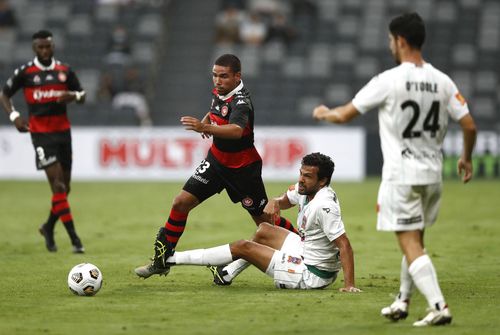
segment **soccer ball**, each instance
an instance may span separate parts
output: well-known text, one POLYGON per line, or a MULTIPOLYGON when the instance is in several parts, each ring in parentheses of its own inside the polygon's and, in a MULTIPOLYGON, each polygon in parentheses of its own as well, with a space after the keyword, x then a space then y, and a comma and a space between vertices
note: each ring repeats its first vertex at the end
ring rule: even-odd
POLYGON ((92 296, 96 294, 100 289, 102 285, 102 279, 103 279, 101 271, 95 265, 88 263, 82 263, 73 267, 70 271, 68 275, 68 284, 69 288, 75 295, 84 296, 92 296))

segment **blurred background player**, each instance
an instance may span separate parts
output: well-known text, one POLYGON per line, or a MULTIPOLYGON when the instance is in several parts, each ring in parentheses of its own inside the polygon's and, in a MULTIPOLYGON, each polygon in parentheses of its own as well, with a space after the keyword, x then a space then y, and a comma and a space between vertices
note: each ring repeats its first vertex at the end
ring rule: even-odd
POLYGON ((39 229, 40 233, 44 236, 47 249, 51 252, 58 251, 54 238, 54 228, 56 221, 60 218, 70 238, 74 253, 84 253, 84 248, 81 241, 76 232, 69 204, 67 199, 70 189, 72 154, 71 134, 66 105, 71 102, 83 103, 85 99, 85 94, 76 75, 68 65, 62 63, 54 58, 54 44, 52 33, 46 30, 41 30, 32 35, 33 45, 33 50, 37 56, 33 60, 16 69, 13 76, 8 79, 3 89, 1 100, 3 108, 19 132, 29 132, 35 149, 37 169, 45 171, 52 193, 52 206, 47 221, 39 229), (28 123, 14 107, 11 98, 21 87, 24 91, 24 97, 28 106, 29 116, 28 123))
POLYGON ((189 116, 181 116, 181 122, 187 130, 192 130, 201 134, 203 138, 213 137, 213 143, 207 155, 173 201, 169 217, 164 227, 160 228, 155 244, 155 253, 152 263, 135 269, 136 275, 147 278, 154 274, 167 274, 170 267, 164 262, 174 251, 175 247, 185 228, 189 212, 205 200, 225 189, 233 202, 240 202, 258 226, 261 222, 272 222, 294 232, 295 230, 289 221, 278 216, 274 221, 274 216, 263 212, 268 200, 261 175, 262 169, 262 160, 254 145, 254 108, 248 91, 241 80, 241 62, 234 54, 224 54, 216 59, 212 72, 214 88, 210 110, 202 120, 189 116))
POLYGON ((415 285, 425 297, 430 307, 429 314, 412 325, 417 326, 442 325, 451 323, 452 317, 441 291, 434 266, 424 248, 424 229, 432 225, 436 220, 440 204, 442 185, 442 145, 447 129, 449 116, 460 124, 463 134, 463 151, 458 163, 458 170, 465 184, 472 178, 472 166, 471 157, 476 137, 476 128, 466 102, 451 79, 423 59, 421 49, 425 39, 425 27, 422 19, 416 12, 395 17, 389 24, 390 48, 397 66, 374 77, 366 86, 361 89, 350 103, 330 110, 324 104, 315 108, 313 114, 315 119, 339 123, 344 123, 375 108, 379 109, 379 127, 384 164, 377 202, 378 218, 377 229, 383 231, 395 231, 403 256, 401 266, 401 282, 400 291, 394 303, 382 309, 380 314, 394 321, 407 318, 410 298, 415 285))
MULTIPOLYGON (((215 267, 236 260, 243 260, 254 265, 260 270, 273 278, 277 288, 298 289, 316 289, 325 288, 335 281, 341 266, 344 274, 344 286, 339 290, 343 292, 362 292, 355 287, 354 274, 354 256, 340 213, 340 208, 337 196, 330 186, 331 177, 334 170, 334 164, 330 157, 316 152, 303 157, 298 183, 291 186, 285 194, 278 198, 270 200, 269 205, 277 213, 282 209, 287 209, 299 204, 299 211, 297 221, 300 225, 298 235, 282 228, 265 223, 260 224, 252 240, 241 240, 218 247, 177 252, 167 259, 167 264, 206 265, 215 267)), ((225 282, 230 283, 238 273, 226 274, 225 282)))

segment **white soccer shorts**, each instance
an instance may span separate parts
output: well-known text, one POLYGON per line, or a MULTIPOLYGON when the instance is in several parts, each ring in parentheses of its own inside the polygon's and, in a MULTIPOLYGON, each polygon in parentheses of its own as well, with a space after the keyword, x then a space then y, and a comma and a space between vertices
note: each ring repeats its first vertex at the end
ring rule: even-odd
POLYGON ((281 249, 274 252, 274 253, 266 273, 268 275, 274 279, 275 286, 278 288, 295 289, 314 289, 323 288, 331 284, 336 279, 336 275, 333 278, 325 279, 319 277, 309 271, 303 261, 301 253, 302 247, 300 237, 296 234, 290 233, 286 238, 281 249))
POLYGON ((440 205, 442 189, 442 184, 438 183, 427 185, 400 185, 385 181, 382 181, 379 188, 377 204, 377 209, 378 213, 377 220, 377 230, 382 231, 404 231, 421 230, 432 225, 436 221, 440 205))

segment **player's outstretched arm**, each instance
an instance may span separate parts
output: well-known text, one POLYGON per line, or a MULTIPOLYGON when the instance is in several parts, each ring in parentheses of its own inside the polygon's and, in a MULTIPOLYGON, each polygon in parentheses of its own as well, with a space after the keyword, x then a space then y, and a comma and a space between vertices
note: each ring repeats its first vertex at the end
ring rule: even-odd
POLYGON ((362 292, 361 290, 355 287, 354 270, 354 260, 353 251, 348 238, 345 233, 340 236, 334 241, 335 245, 339 248, 340 253, 340 257, 344 278, 344 287, 340 288, 339 291, 344 292, 351 292, 353 293, 362 292))
POLYGON ((324 105, 317 106, 313 111, 313 118, 316 120, 322 120, 334 123, 347 123, 360 114, 351 102, 347 104, 331 109, 324 105))
POLYGON ((65 91, 57 100, 58 103, 69 103, 73 101, 74 101, 79 104, 80 104, 84 103, 85 99, 86 96, 85 91, 65 91))
POLYGON ((459 121, 463 134, 463 150, 462 155, 458 161, 457 166, 458 174, 462 176, 462 181, 466 183, 471 180, 472 176, 473 169, 472 164, 472 153, 475 143, 477 130, 473 119, 471 115, 467 114, 459 121))
MULTIPOLYGON (((208 112, 201 121, 202 123, 209 124, 211 123, 209 117, 210 113, 208 112)), ((208 138, 212 137, 211 136, 210 134, 202 132, 201 135, 203 139, 208 138)))

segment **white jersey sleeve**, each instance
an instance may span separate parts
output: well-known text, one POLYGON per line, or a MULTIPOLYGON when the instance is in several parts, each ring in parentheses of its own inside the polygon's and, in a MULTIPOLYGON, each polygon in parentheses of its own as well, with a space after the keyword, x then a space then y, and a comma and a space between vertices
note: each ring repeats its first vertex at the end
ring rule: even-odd
POLYGON ((384 78, 383 73, 374 77, 357 93, 352 102, 357 111, 363 114, 371 110, 379 107, 386 99, 389 93, 390 87, 387 82, 384 78))
POLYGON ((467 103, 463 96, 460 93, 455 83, 449 78, 450 82, 449 86, 451 90, 450 99, 447 108, 449 114, 451 118, 455 121, 459 120, 467 114, 469 113, 469 111, 467 103))
POLYGON ((339 207, 330 205, 329 207, 324 206, 318 209, 317 215, 320 223, 321 222, 323 230, 325 234, 330 241, 334 241, 340 236, 345 233, 345 230, 340 211, 339 207))

